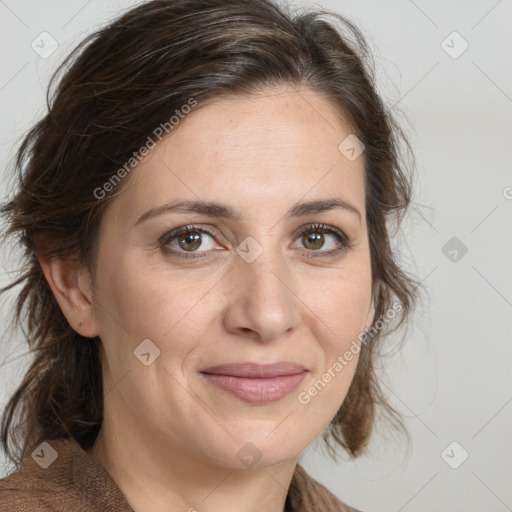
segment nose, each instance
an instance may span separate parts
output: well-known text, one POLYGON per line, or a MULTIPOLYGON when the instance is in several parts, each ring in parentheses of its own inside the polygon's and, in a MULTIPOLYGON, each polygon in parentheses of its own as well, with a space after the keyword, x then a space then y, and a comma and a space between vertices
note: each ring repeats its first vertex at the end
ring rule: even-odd
POLYGON ((289 268, 281 255, 266 249, 256 260, 251 263, 246 262, 243 258, 238 258, 235 264, 236 268, 229 272, 229 279, 225 283, 230 289, 226 291, 229 300, 226 306, 224 321, 225 327, 230 333, 256 339, 261 342, 269 342, 273 340, 288 336, 297 329, 300 319, 300 306, 301 302, 295 291, 289 268))

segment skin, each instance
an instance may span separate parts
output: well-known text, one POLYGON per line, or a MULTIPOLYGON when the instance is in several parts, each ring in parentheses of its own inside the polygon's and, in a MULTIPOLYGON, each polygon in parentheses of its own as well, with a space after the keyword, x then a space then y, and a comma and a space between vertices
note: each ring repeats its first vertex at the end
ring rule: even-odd
MULTIPOLYGON (((224 97, 192 111, 168 137, 162 140, 123 182, 123 192, 113 200, 102 219, 95 276, 70 261, 40 259, 48 281, 70 325, 85 337, 101 337, 105 400, 104 419, 98 439, 89 454, 107 469, 136 512, 196 509, 200 511, 281 512, 299 455, 321 434, 342 404, 356 368, 357 355, 306 406, 298 401, 299 393, 308 389, 373 321, 370 260, 365 210, 363 156, 349 162, 337 147, 352 132, 345 122, 342 127, 332 104, 316 92, 284 86, 249 96, 224 97), (198 371, 212 365, 244 361, 301 363, 309 372, 297 390, 275 403, 259 405, 242 402, 207 382, 198 371), (176 199, 218 201, 239 210, 240 220, 221 219, 196 213, 171 212, 136 225, 137 220, 145 211, 176 199), (203 233, 199 251, 208 256, 191 260, 164 254, 159 239, 172 229, 188 225, 219 230, 220 236, 203 233), (340 208, 289 219, 284 214, 298 202, 342 197, 358 209, 362 217, 340 208), (316 222, 337 228, 348 236, 353 246, 329 257, 320 254, 341 244, 333 234, 324 234, 324 244, 312 245, 300 230, 316 222), (146 338, 157 346, 161 355, 147 366, 134 356, 134 349, 146 338), (249 264, 234 251, 250 235, 263 249, 262 254, 249 264), (254 466, 246 467, 236 455, 250 441, 262 456, 254 466)), ((175 238, 170 248, 186 253, 175 238)))

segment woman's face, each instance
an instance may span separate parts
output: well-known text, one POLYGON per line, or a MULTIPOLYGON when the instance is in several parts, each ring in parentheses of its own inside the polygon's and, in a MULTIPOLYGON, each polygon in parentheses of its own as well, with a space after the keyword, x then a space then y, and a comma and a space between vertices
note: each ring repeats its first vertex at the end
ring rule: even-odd
MULTIPOLYGON (((286 87, 255 96, 227 97, 192 111, 125 179, 122 193, 111 202, 102 220, 94 292, 95 322, 103 347, 105 418, 118 423, 126 434, 210 463, 230 467, 276 464, 297 457, 327 426, 343 402, 356 367, 358 336, 372 322, 370 257, 365 216, 363 155, 354 160, 349 139, 339 148, 352 131, 339 125, 333 105, 315 93, 286 87), (275 368, 273 379, 205 375, 204 371, 215 366, 250 362, 264 364, 288 362, 305 368, 293 377, 274 377, 288 372, 275 368), (321 209, 310 203, 334 201, 352 206, 321 209), (188 211, 164 206, 184 202, 200 204, 188 211), (174 235, 169 233, 188 225, 189 233, 174 235), (204 203, 219 205, 208 209, 204 203), (236 219, 225 215, 234 211, 236 219)), ((241 374, 248 366, 230 372, 241 374)))

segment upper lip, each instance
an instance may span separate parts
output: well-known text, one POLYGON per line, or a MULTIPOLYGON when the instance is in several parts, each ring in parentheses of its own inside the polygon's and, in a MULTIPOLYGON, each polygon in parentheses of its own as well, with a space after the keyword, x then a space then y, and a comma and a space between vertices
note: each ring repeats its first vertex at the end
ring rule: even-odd
POLYGON ((294 375, 304 372, 305 368, 301 365, 296 363, 284 361, 270 364, 264 364, 252 362, 233 363, 217 365, 206 369, 201 372, 202 373, 233 376, 251 378, 269 378, 281 376, 294 375))

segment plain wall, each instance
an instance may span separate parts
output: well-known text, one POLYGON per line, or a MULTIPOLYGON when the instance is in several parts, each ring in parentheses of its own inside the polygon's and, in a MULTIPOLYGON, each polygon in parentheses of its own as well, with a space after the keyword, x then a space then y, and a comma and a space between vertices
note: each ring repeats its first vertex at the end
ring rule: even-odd
MULTIPOLYGON (((307 4, 328 7, 352 19, 369 39, 375 58, 380 91, 388 105, 392 105, 412 143, 417 161, 416 195, 410 215, 397 239, 404 265, 424 282, 427 298, 412 323, 402 352, 384 362, 389 372, 384 384, 393 403, 405 416, 410 435, 409 452, 401 439, 393 441, 378 426, 370 454, 355 461, 331 462, 316 443, 306 451, 300 461, 311 474, 349 504, 366 512, 467 511, 503 512, 512 509, 512 445, 511 436, 512 404, 511 367, 512 357, 512 228, 512 75, 511 71, 512 1, 356 0, 307 4), (463 44, 467 41, 468 49, 458 56, 463 44), (466 451, 469 457, 456 469, 466 451)), ((7 166, 22 135, 45 111, 45 92, 51 72, 78 41, 132 2, 69 0, 6 0, 0 3, 0 146, 2 166, 2 198, 8 191, 7 166), (30 45, 45 30, 59 43, 57 50, 44 60, 30 45)), ((21 379, 28 360, 20 355, 25 349, 21 336, 6 327, 1 336, 0 410, 21 379)), ((8 282, 20 263, 15 252, 2 246, 0 286, 8 282)), ((13 293, 0 298, 0 317, 5 327, 12 308, 13 293)), ((6 463, 0 477, 10 471, 6 463)))

